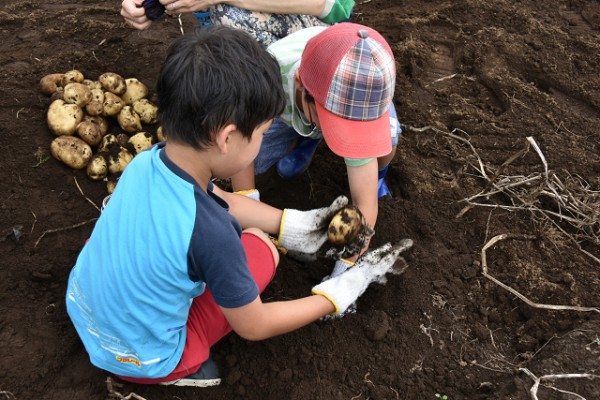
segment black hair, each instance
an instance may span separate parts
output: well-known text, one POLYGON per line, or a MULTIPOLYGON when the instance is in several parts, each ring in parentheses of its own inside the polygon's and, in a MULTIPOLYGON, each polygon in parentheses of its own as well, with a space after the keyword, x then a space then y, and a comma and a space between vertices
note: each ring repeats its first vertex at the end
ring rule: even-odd
POLYGON ((280 115, 285 107, 285 96, 278 62, 258 42, 245 32, 237 29, 221 26, 216 26, 211 28, 198 30, 180 37, 170 46, 157 83, 157 91, 159 103, 159 118, 168 140, 185 143, 197 149, 207 148, 215 132, 229 124, 234 124, 244 137, 250 138, 253 132, 259 125, 280 115))

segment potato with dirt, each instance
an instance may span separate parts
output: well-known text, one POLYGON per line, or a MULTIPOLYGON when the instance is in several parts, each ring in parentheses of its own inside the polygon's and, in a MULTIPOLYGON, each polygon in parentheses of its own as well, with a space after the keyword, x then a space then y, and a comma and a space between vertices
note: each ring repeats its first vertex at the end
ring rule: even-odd
POLYGON ((146 99, 141 99, 133 102, 133 107, 134 111, 138 114, 142 123, 147 124, 155 124, 158 120, 158 107, 151 102, 150 100, 146 99))
POLYGON ((52 101, 47 113, 47 122, 48 126, 53 133, 58 136, 67 135, 72 135, 75 133, 77 125, 83 120, 83 112, 81 108, 75 104, 68 104, 63 100, 59 100, 52 101))
POLYGON ((108 159, 108 169, 110 174, 114 174, 123 172, 127 166, 131 161, 135 157, 125 148, 120 146, 117 148, 111 148, 109 152, 108 159))
POLYGON ((63 74, 59 73, 52 73, 54 74, 49 74, 41 78, 39 84, 39 88, 41 93, 45 95, 50 96, 54 94, 62 84, 63 74))
POLYGON ((121 96, 125 93, 127 89, 127 85, 125 79, 120 75, 116 73, 112 72, 107 72, 99 76, 99 81, 103 88, 103 89, 116 95, 121 96))
POLYGON ((137 154, 151 147, 154 143, 154 137, 150 133, 146 132, 139 132, 129 138, 129 144, 131 144, 135 150, 137 154))
POLYGON ((74 82, 67 84, 64 88, 63 96, 63 100, 67 103, 71 104, 75 104, 81 108, 84 108, 92 99, 92 93, 88 86, 81 83, 74 82))
POLYGON ((329 224, 327 233, 328 235, 328 239, 333 245, 342 246, 352 242, 356 238, 362 227, 364 219, 359 209, 355 206, 350 205, 341 209, 334 215, 329 224))
POLYGON ((100 132, 103 137, 107 134, 108 130, 108 122, 105 117, 99 116, 84 115, 83 120, 84 121, 90 121, 97 125, 98 125, 100 132))
POLYGON ((116 136, 116 135, 112 134, 108 134, 103 137, 101 142, 99 146, 98 147, 98 152, 108 152, 114 146, 119 146, 116 136))
POLYGON ((71 168, 79 170, 85 168, 92 157, 93 154, 92 149, 88 144, 81 139, 73 136, 59 136, 52 141, 50 146, 51 154, 54 158, 62 162, 71 168))
POLYGON ((125 132, 130 133, 135 133, 141 131, 142 127, 140 116, 135 112, 131 106, 126 106, 122 108, 117 117, 118 124, 125 132))
POLYGON ((85 109, 88 115, 95 116, 102 115, 104 110, 104 101, 105 97, 103 89, 91 89, 91 99, 89 103, 85 105, 85 109))
POLYGON ((108 174, 108 164, 104 154, 98 153, 92 157, 87 166, 86 171, 87 175, 90 179, 98 181, 106 178, 108 174))
POLYGON ((131 105, 135 102, 146 97, 148 94, 148 87, 136 78, 128 78, 125 80, 126 84, 126 89, 125 94, 121 95, 126 105, 131 105))
POLYGON ((374 230, 367 225, 363 215, 359 208, 354 205, 348 205, 337 211, 332 217, 328 226, 327 235, 328 241, 334 246, 326 252, 327 256, 335 258, 348 258, 359 254, 363 248, 367 245, 369 238, 374 234, 374 230))
POLYGON ((114 116, 118 115, 122 108, 123 108, 124 104, 123 100, 117 95, 111 92, 105 92, 104 95, 103 109, 102 116, 114 116))
POLYGON ((78 70, 71 70, 64 73, 61 80, 61 86, 64 87, 70 83, 82 83, 84 80, 84 75, 78 70))
POLYGON ((83 140, 91 146, 97 146, 101 141, 103 137, 100 126, 96 123, 91 120, 84 120, 77 125, 76 130, 77 135, 83 140))

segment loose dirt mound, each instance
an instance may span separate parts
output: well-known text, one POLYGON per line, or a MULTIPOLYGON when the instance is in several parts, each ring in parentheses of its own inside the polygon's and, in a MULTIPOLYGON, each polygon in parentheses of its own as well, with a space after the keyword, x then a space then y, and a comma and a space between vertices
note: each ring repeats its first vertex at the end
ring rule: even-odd
MULTIPOLYGON (((262 342, 249 343, 232 334, 214 349, 225 380, 219 388, 199 389, 126 385, 117 389, 124 395, 133 392, 149 400, 169 398, 190 399, 433 399, 528 399, 533 380, 523 369, 539 376, 550 374, 600 374, 600 319, 595 311, 550 310, 532 307, 482 274, 483 266, 495 278, 535 303, 600 307, 599 197, 600 183, 600 3, 589 1, 461 1, 371 0, 358 5, 353 20, 374 27, 388 39, 396 55, 398 71, 395 101, 404 132, 387 180, 395 197, 381 201, 375 245, 410 237, 416 244, 406 255, 409 267, 403 275, 391 277, 385 286, 372 286, 358 302, 358 312, 339 320, 319 322, 297 332, 262 342), (483 246, 499 234, 532 235, 500 240, 481 255, 483 246)), ((93 78, 108 70, 136 77, 152 88, 169 42, 181 33, 177 18, 168 18, 142 33, 125 28, 119 13, 119 1, 0 1, 0 75, 4 83, 0 88, 0 169, 6 173, 0 182, 0 250, 3 261, 0 270, 0 397, 11 399, 102 399, 108 397, 106 372, 93 368, 65 313, 64 295, 67 276, 99 213, 86 198, 99 205, 106 192, 105 186, 48 158, 51 135, 44 119, 49 100, 36 89, 41 76, 74 68, 93 78)), ((341 193, 348 193, 343 163, 322 146, 308 172, 294 181, 282 181, 271 171, 258 181, 262 199, 275 205, 307 209, 326 204, 341 193)), ((285 258, 264 300, 301 297, 332 268, 329 262, 301 263, 285 258)), ((600 379, 569 378, 556 380, 553 385, 592 400, 600 397, 600 379)), ((575 397, 542 387, 538 394, 543 399, 567 399, 575 397)), ((194 19, 183 17, 183 30, 195 29, 194 19)))

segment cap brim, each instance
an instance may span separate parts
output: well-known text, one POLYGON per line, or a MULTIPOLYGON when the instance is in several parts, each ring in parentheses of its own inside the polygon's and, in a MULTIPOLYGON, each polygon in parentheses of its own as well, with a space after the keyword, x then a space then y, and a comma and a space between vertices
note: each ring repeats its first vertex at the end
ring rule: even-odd
POLYGON ((324 108, 320 104, 316 104, 320 127, 323 133, 324 138, 329 148, 336 154, 342 157, 349 158, 371 158, 384 156, 389 154, 392 150, 392 138, 391 140, 389 109, 378 119, 366 121, 359 121, 351 120, 337 116, 324 108))

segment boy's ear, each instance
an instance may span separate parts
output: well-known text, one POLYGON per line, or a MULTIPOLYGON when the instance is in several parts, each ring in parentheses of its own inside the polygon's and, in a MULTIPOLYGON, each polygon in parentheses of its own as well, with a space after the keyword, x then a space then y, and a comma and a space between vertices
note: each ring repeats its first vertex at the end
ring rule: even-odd
POLYGON ((299 70, 296 70, 295 74, 294 75, 294 83, 297 90, 301 91, 305 88, 304 87, 300 78, 299 74, 299 70))
POLYGON ((222 128, 215 134, 214 139, 215 144, 221 153, 226 153, 228 149, 227 148, 230 140, 230 136, 237 130, 237 126, 234 124, 229 124, 222 128))

